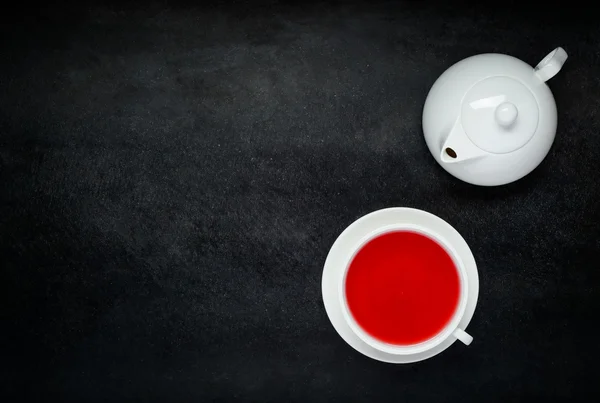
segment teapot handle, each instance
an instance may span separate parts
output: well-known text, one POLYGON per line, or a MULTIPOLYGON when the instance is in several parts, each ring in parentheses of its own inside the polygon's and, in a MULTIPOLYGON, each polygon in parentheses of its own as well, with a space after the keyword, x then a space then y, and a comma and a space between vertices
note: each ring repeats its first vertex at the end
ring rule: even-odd
POLYGON ((558 47, 551 52, 535 67, 534 72, 537 77, 544 82, 555 76, 561 69, 568 56, 564 49, 560 47, 558 47))

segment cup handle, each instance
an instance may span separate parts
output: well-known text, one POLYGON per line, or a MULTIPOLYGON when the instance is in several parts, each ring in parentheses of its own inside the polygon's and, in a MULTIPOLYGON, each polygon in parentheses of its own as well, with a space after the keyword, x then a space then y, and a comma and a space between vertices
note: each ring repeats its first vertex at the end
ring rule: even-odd
POLYGON ((453 335, 467 346, 471 344, 473 340, 473 337, 460 328, 458 328, 454 331, 453 335))

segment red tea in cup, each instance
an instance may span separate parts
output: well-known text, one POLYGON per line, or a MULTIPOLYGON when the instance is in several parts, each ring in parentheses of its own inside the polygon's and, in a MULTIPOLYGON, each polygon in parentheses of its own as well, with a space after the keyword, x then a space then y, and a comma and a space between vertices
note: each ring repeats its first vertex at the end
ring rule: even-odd
POLYGON ((444 247, 428 236, 412 231, 394 231, 377 236, 369 241, 356 253, 347 270, 345 282, 345 296, 350 313, 358 325, 368 334, 379 341, 396 345, 414 345, 431 339, 443 330, 453 317, 458 307, 461 293, 461 284, 459 272, 453 260, 444 247))

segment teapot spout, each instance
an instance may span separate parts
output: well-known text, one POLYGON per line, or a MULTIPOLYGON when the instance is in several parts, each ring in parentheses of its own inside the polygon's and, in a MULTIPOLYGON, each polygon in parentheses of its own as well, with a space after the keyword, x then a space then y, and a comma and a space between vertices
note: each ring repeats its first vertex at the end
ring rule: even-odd
POLYGON ((460 116, 456 121, 449 135, 443 145, 441 150, 440 159, 443 163, 457 163, 481 157, 489 154, 475 145, 468 137, 460 121, 460 116))

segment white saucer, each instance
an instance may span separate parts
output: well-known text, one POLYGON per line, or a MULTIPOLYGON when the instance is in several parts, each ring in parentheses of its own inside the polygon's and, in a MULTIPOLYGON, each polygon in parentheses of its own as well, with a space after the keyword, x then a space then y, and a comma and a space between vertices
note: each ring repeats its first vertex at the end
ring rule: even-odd
POLYGON ((334 243, 327 257, 324 267, 322 281, 322 291, 325 308, 328 316, 335 329, 348 344, 361 353, 371 358, 388 363, 408 363, 421 361, 436 355, 445 350, 457 340, 453 337, 449 337, 440 344, 433 348, 424 352, 408 355, 398 355, 386 353, 373 348, 361 340, 350 328, 344 319, 340 303, 338 283, 350 258, 349 254, 355 249, 363 238, 372 232, 382 227, 395 224, 414 224, 422 226, 439 235, 447 241, 453 247, 465 266, 468 278, 468 294, 466 310, 458 326, 462 329, 466 329, 473 315, 477 302, 479 287, 478 273, 475 260, 471 251, 464 239, 455 229, 442 219, 425 211, 409 208, 389 208, 373 212, 360 218, 344 230, 334 243))

